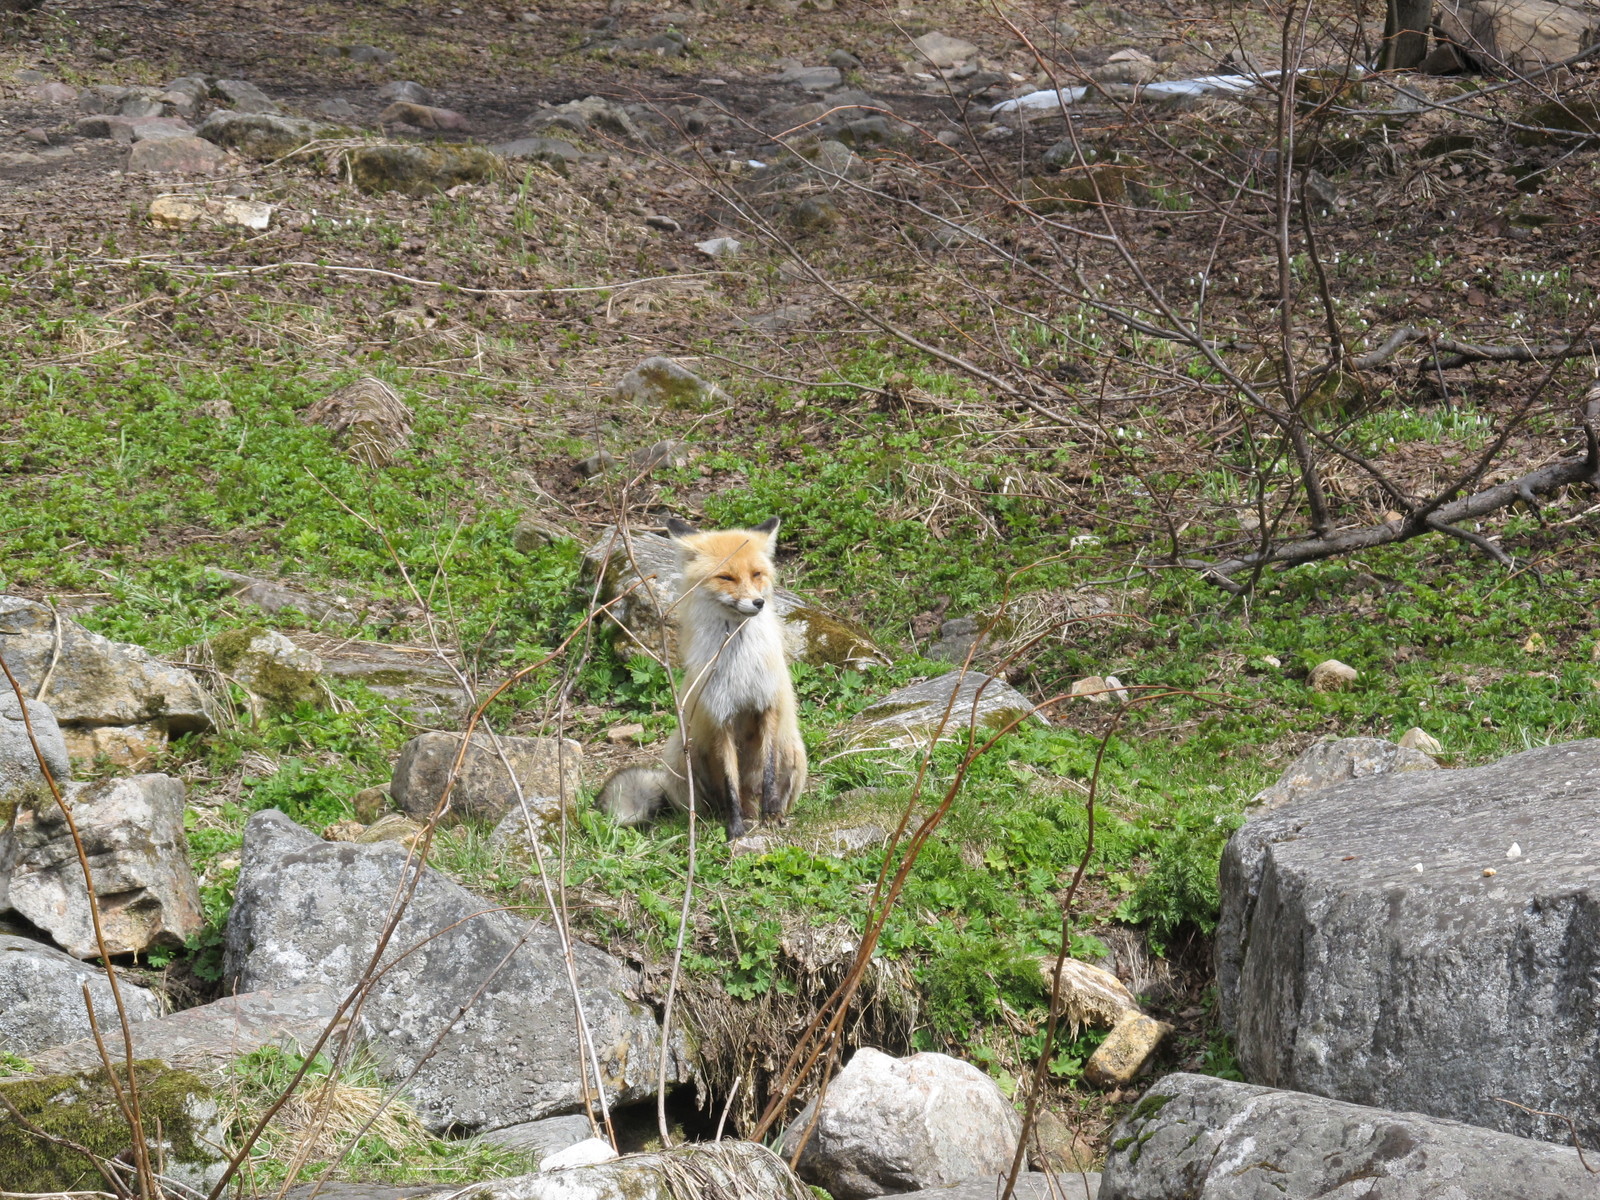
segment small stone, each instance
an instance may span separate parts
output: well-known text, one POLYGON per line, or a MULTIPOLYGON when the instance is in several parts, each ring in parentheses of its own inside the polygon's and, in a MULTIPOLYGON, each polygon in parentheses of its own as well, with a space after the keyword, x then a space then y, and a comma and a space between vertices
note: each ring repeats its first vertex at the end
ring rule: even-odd
POLYGON ((639 743, 643 741, 644 725, 635 723, 629 723, 610 727, 606 733, 607 741, 616 744, 628 742, 639 743))
POLYGON ((163 115, 164 105, 156 96, 137 94, 125 98, 118 108, 118 115, 136 119, 163 115))
POLYGON ((316 111, 325 116, 340 119, 354 118, 358 115, 358 111, 353 104, 342 98, 323 98, 316 103, 316 111))
POLYGON ((922 60, 940 69, 950 68, 977 55, 979 49, 973 43, 935 31, 927 33, 914 39, 912 43, 919 53, 922 60))
POLYGON ((131 150, 127 166, 127 171, 157 174, 211 174, 226 164, 228 156, 222 149, 207 140, 190 136, 179 136, 159 139, 147 139, 136 142, 131 150))
POLYGON ((1108 681, 1101 677, 1095 676, 1078 679, 1071 685, 1070 694, 1075 697, 1082 697, 1093 703, 1100 704, 1108 703, 1110 699, 1108 681))
POLYGON ((1130 1012, 1120 1019, 1085 1065, 1084 1078, 1092 1084, 1105 1088, 1125 1086, 1133 1081, 1171 1030, 1171 1026, 1138 1012, 1130 1012))
POLYGON ((1419 727, 1411 727, 1397 740, 1397 744, 1403 747, 1416 750, 1434 757, 1439 756, 1443 750, 1441 743, 1435 738, 1419 727))
POLYGON ((51 144, 50 134, 41 127, 31 127, 23 131, 22 137, 26 140, 38 145, 47 146, 51 144))
MULTIPOLYGON (((569 739, 499 736, 474 733, 462 759, 459 774, 450 789, 446 822, 453 823, 463 819, 497 821, 510 812, 520 817, 519 792, 532 806, 536 797, 559 797, 570 807, 575 803, 580 781, 581 746, 569 739), (515 775, 516 787, 507 771, 506 762, 515 775)), ((422 734, 405 744, 395 768, 389 791, 398 807, 414 819, 429 820, 443 798, 462 742, 459 734, 438 732, 422 734)))
POLYGON ((468 133, 472 128, 462 115, 452 110, 403 101, 398 101, 388 106, 379 116, 379 122, 384 125, 405 124, 420 129, 434 131, 468 133))
POLYGON ((1313 690, 1322 692, 1341 691, 1346 689, 1358 679, 1359 671, 1333 658, 1317 664, 1310 672, 1309 681, 1313 690))
POLYGON ((838 49, 831 52, 825 60, 827 65, 842 73, 863 70, 863 63, 855 55, 842 49, 838 49))
POLYGON ((495 145, 491 149, 503 158, 509 160, 528 160, 558 163, 576 163, 582 156, 581 152, 569 142, 562 139, 534 136, 495 145))
POLYGON ((1273 655, 1267 655, 1262 657, 1261 662, 1266 666, 1273 669, 1281 669, 1282 663, 1278 657, 1273 655))
POLYGON ((356 793, 351 802, 356 818, 365 824, 369 825, 378 820, 390 806, 390 797, 387 785, 367 787, 356 793))
POLYGON ((37 84, 32 90, 35 99, 50 105, 64 105, 78 103, 79 93, 77 89, 59 81, 49 81, 37 84))
POLYGON ((1494 868, 1485 868, 1482 873, 1484 877, 1494 877, 1497 873, 1494 868))
POLYGON ((695 243, 695 248, 708 257, 713 258, 736 257, 742 248, 742 243, 736 239, 729 237, 718 237, 695 243))
POLYGON ((577 470, 587 478, 592 478, 605 472, 616 466, 618 460, 615 455, 605 450, 600 450, 577 463, 577 470))
POLYGON ((394 191, 417 196, 435 194, 465 183, 485 183, 503 170, 500 158, 482 147, 438 145, 377 145, 365 147, 350 154, 348 161, 354 182, 365 192, 374 193, 394 191))
POLYGON ((213 86, 213 93, 227 102, 234 111, 244 113, 262 113, 273 114, 279 111, 278 105, 255 85, 247 81, 237 80, 218 80, 213 86))
POLYGON ((355 63, 371 63, 379 65, 385 65, 393 61, 396 56, 393 52, 368 44, 360 44, 342 48, 343 55, 355 63))
POLYGON ((535 554, 544 548, 570 536, 567 531, 552 522, 536 516, 524 516, 514 527, 511 540, 514 549, 525 555, 535 554))
POLYGON ((395 841, 409 844, 425 829, 422 824, 402 813, 385 813, 365 828, 354 834, 349 840, 357 844, 373 844, 395 841))
POLYGON ((379 99, 390 101, 402 101, 422 105, 432 105, 432 96, 428 89, 415 81, 400 80, 390 82, 379 88, 376 94, 379 99))
POLYGON ((1513 842, 1507 851, 1506 856, 1508 860, 1513 860, 1520 859, 1523 853, 1518 843, 1513 842))
POLYGON ((828 66, 824 67, 792 67, 773 77, 774 82, 796 86, 804 90, 818 92, 827 91, 840 86, 843 80, 841 71, 837 67, 828 66))
POLYGON ((647 226, 667 232, 680 233, 682 228, 679 222, 669 216, 658 214, 651 214, 644 219, 647 226))
POLYGON ((1415 863, 1412 869, 1415 873, 1423 873, 1425 869, 1423 863, 1415 863))

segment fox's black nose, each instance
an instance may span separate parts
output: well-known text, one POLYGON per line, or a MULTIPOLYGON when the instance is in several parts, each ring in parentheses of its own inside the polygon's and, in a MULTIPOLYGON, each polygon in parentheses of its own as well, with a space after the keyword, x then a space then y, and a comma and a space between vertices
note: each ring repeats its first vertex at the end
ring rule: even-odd
POLYGON ((760 611, 764 606, 765 602, 763 598, 758 597, 751 600, 753 606, 756 611, 760 611))

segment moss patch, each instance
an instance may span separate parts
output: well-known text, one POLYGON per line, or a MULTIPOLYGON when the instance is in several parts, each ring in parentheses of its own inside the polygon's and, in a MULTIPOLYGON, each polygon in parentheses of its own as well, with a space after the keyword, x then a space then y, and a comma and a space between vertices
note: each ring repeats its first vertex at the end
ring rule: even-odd
MULTIPOLYGON (((69 1141, 107 1160, 127 1153, 133 1144, 129 1129, 118 1106, 105 1068, 1 1083, 0 1093, 10 1105, 0 1115, 0 1172, 9 1190, 28 1192, 104 1189, 104 1179, 89 1158, 78 1150, 30 1132, 28 1123, 52 1137, 69 1141)), ((214 1126, 218 1108, 210 1090, 193 1073, 168 1069, 153 1059, 135 1064, 144 1129, 153 1158, 159 1153, 173 1176, 197 1182, 223 1158, 214 1126)), ((117 1067, 117 1080, 126 1088, 127 1069, 117 1067)))
POLYGON ((501 173, 503 165, 498 156, 481 147, 382 145, 362 148, 351 153, 348 160, 352 179, 364 192, 377 193, 394 191, 414 195, 429 195, 463 183, 484 183, 501 173))

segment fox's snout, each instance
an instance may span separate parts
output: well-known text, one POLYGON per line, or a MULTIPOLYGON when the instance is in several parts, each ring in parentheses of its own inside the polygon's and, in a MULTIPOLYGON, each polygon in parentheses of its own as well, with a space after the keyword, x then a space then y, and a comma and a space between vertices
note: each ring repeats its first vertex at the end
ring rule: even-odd
POLYGON ((752 616, 762 611, 766 602, 763 596, 738 596, 725 593, 716 593, 719 600, 725 605, 734 609, 745 616, 752 616))

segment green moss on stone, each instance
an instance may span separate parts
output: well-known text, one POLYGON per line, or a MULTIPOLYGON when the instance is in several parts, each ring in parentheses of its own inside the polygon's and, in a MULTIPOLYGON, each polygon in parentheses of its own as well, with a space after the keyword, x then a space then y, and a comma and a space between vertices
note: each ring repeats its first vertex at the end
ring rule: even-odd
POLYGON ((492 179, 503 170, 503 164, 497 155, 481 147, 459 146, 382 145, 361 148, 350 153, 348 159, 351 177, 361 190, 371 193, 396 191, 412 195, 425 195, 441 192, 463 183, 481 183, 492 179))
POLYGON ((1171 1100, 1172 1096, 1150 1094, 1144 1097, 1134 1109, 1131 1119, 1136 1120, 1146 1120, 1158 1114, 1171 1100))
MULTIPOLYGON (((52 1137, 76 1144, 107 1160, 131 1150, 130 1130, 118 1106, 105 1068, 0 1083, 0 1092, 9 1104, 0 1115, 0 1169, 8 1191, 47 1193, 74 1190, 103 1191, 105 1181, 91 1161, 78 1150, 33 1134, 17 1116, 52 1137)), ((147 1143, 175 1175, 196 1180, 223 1156, 221 1148, 210 1145, 217 1106, 210 1090, 191 1072, 170 1070, 156 1060, 137 1062, 135 1075, 147 1143)), ((126 1091, 127 1068, 119 1065, 116 1076, 126 1091)))

